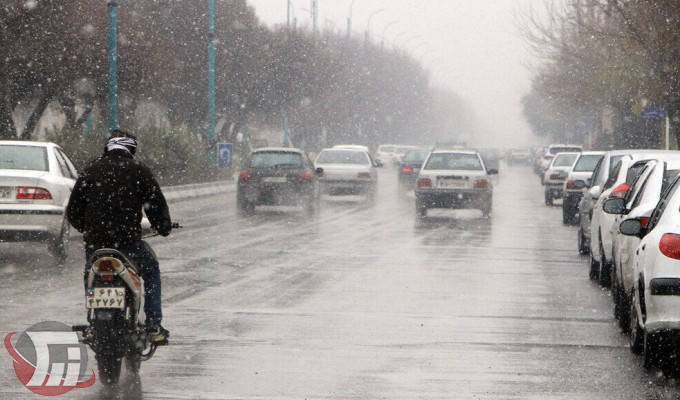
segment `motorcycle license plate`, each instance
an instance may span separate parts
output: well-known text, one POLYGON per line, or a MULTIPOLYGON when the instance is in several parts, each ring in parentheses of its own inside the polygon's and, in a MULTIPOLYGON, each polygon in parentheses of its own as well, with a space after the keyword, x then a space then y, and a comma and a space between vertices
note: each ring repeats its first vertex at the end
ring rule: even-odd
POLYGON ((119 287, 109 287, 105 288, 88 288, 86 295, 86 307, 89 309, 114 308, 123 309, 125 306, 125 288, 119 287))

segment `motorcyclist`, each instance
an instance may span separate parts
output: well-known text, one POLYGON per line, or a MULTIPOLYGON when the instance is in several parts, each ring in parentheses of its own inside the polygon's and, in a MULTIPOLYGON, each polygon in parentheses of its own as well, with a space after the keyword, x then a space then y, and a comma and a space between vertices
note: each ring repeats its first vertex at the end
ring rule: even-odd
POLYGON ((137 144, 135 136, 121 130, 114 130, 105 146, 104 153, 92 162, 83 170, 72 191, 67 209, 67 217, 72 226, 82 233, 86 247, 87 261, 95 251, 102 248, 114 248, 126 255, 137 265, 145 286, 145 302, 146 326, 151 342, 159 342, 169 338, 169 332, 161 326, 162 315, 161 306, 161 284, 159 264, 152 249, 142 238, 142 209, 153 227, 161 236, 167 236, 171 232, 172 226, 168 207, 159 185, 150 169, 141 162, 134 160, 137 144))

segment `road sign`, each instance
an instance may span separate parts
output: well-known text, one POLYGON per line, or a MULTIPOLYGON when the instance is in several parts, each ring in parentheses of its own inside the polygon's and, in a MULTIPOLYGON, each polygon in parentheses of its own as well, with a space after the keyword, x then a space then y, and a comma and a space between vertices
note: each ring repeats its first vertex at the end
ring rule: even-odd
POLYGON ((233 143, 217 143, 217 156, 218 166, 222 168, 232 168, 233 143))
POLYGON ((653 119, 661 119, 666 118, 666 111, 662 108, 649 107, 644 109, 641 115, 642 118, 653 119))

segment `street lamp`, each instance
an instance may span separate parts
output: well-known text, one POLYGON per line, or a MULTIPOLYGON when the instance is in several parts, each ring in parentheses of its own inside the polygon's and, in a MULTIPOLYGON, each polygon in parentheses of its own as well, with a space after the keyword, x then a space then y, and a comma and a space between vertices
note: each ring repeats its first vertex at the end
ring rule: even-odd
POLYGON ((391 21, 391 22, 387 24, 383 30, 381 40, 381 46, 384 46, 385 35, 386 31, 390 26, 395 24, 399 22, 400 21, 394 20, 396 21, 391 21))
POLYGON ((365 33, 365 40, 364 45, 366 45, 368 41, 369 36, 370 24, 373 17, 377 14, 386 10, 387 9, 381 8, 383 9, 379 9, 370 14, 369 18, 368 19, 367 25, 365 33))
POLYGON ((349 37, 351 33, 351 28, 352 14, 352 10, 354 3, 357 0, 352 0, 351 4, 350 5, 349 16, 347 22, 347 36, 349 37))

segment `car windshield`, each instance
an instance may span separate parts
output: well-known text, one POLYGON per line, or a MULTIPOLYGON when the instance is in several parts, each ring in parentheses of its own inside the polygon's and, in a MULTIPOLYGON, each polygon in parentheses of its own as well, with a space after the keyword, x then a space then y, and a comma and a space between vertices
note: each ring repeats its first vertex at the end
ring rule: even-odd
POLYGON ((290 152, 280 152, 259 152, 252 155, 247 165, 247 166, 255 168, 290 167, 296 167, 303 166, 303 160, 301 154, 290 152))
POLYGON ((680 174, 680 170, 675 169, 673 170, 665 170, 662 182, 661 193, 665 192, 665 191, 672 181, 673 182, 680 174))
POLYGON ((554 167, 568 167, 573 165, 578 155, 576 154, 561 154, 557 156, 556 157, 554 161, 553 164, 554 167))
POLYGON ((581 155, 575 165, 573 171, 578 172, 592 172, 595 168, 597 164, 603 157, 603 155, 581 155))
POLYGON ((4 145, 0 147, 0 169, 27 170, 48 171, 47 151, 46 147, 14 145, 4 145))
POLYGON ((484 170, 477 154, 471 153, 434 153, 429 158, 425 167, 425 169, 432 170, 484 170))
POLYGON ((394 151, 395 154, 399 155, 403 155, 412 150, 412 147, 405 147, 401 146, 403 147, 396 147, 394 151))
POLYGON ((423 162, 428 153, 426 150, 412 150, 405 155, 403 159, 404 162, 423 162))
POLYGON ((378 149, 379 152, 384 152, 389 153, 394 152, 394 146, 380 146, 378 149))
POLYGON ((334 151, 322 151, 317 158, 316 163, 321 164, 356 164, 365 165, 371 163, 364 151, 336 150, 334 151))

